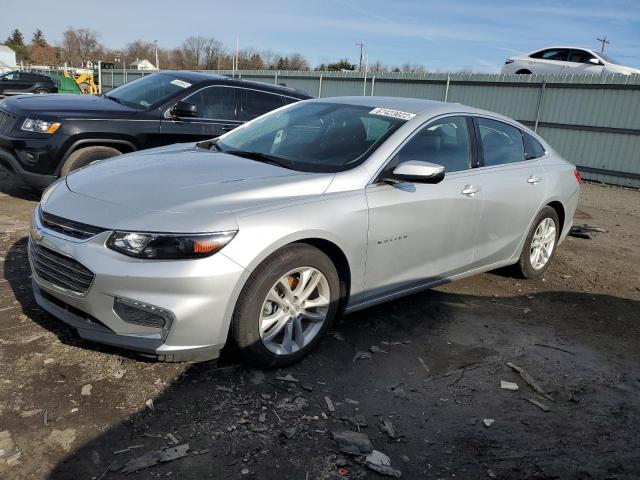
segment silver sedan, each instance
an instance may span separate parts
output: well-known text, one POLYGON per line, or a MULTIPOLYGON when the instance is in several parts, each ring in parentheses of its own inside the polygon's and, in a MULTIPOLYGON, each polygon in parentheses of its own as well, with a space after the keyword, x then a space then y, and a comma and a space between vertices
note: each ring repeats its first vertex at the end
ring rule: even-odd
POLYGON ((320 341, 337 314, 347 313, 460 278, 510 265, 523 278, 539 277, 546 269, 558 245, 568 233, 578 199, 580 178, 574 166, 561 158, 545 141, 523 125, 497 114, 455 104, 403 98, 345 97, 302 101, 266 114, 213 141, 158 148, 103 161, 73 173, 55 183, 44 194, 34 214, 29 246, 35 298, 42 308, 76 328, 83 338, 134 350, 167 361, 215 359, 229 337, 254 361, 263 366, 281 366, 300 359, 320 341))

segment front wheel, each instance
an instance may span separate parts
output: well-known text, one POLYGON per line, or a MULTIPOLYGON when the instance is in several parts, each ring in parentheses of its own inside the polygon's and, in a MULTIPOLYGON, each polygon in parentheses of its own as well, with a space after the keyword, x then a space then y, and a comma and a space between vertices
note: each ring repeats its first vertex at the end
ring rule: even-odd
POLYGON ((557 213, 552 207, 546 206, 539 213, 533 223, 526 240, 517 266, 519 274, 525 278, 536 278, 543 274, 547 269, 554 254, 561 229, 557 213))
POLYGON ((113 147, 101 146, 91 146, 87 147, 81 148, 71 153, 63 165, 61 171, 61 176, 66 175, 72 171, 88 165, 95 162, 116 156, 121 154, 121 152, 113 147))
POLYGON ((298 361, 312 350, 329 328, 337 312, 340 290, 340 280, 335 266, 329 257, 317 248, 304 244, 293 244, 273 254, 254 271, 242 291, 235 310, 232 326, 232 335, 237 344, 253 363, 265 367, 281 367, 298 361))

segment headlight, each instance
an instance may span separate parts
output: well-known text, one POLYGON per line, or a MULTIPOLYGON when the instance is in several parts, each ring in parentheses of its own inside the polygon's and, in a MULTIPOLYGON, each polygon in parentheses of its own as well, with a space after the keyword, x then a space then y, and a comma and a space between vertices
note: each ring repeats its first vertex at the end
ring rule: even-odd
POLYGON ((27 118, 23 123, 21 128, 23 131, 27 131, 39 133, 45 133, 52 134, 56 132, 59 128, 61 124, 57 122, 52 122, 36 119, 27 118))
POLYGON ((150 259, 191 259, 207 257, 212 255, 222 249, 235 236, 236 231, 221 232, 204 234, 167 234, 124 232, 115 231, 108 239, 106 245, 111 249, 132 257, 150 259))

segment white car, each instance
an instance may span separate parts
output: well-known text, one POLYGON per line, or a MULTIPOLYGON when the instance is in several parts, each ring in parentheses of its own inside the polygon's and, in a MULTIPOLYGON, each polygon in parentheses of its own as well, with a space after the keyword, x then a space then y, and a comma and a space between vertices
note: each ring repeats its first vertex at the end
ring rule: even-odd
POLYGON ((503 74, 622 74, 627 75, 640 74, 640 69, 621 65, 606 55, 591 49, 571 47, 550 47, 525 54, 511 57, 506 60, 501 72, 503 74))

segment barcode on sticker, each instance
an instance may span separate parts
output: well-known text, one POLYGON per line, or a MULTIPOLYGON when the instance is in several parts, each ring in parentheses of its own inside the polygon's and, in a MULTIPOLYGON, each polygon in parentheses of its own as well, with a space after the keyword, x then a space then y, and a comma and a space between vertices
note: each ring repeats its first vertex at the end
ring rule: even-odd
POLYGON ((405 120, 409 120, 415 117, 416 115, 412 113, 397 110, 382 108, 375 108, 368 113, 375 115, 379 115, 396 118, 405 120))
POLYGON ((170 83, 178 86, 182 88, 187 88, 193 85, 185 81, 177 79, 175 79, 170 82, 170 83))

